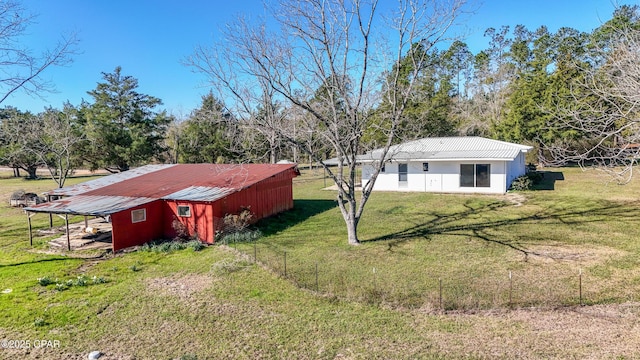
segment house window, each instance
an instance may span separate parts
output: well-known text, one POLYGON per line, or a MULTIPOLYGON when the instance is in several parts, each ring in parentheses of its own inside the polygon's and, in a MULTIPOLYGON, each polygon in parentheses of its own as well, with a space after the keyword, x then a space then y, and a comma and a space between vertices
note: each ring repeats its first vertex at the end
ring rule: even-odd
POLYGON ((476 187, 490 187, 490 165, 488 164, 476 164, 476 187))
POLYGON ((404 163, 399 163, 398 166, 399 182, 407 182, 408 178, 408 174, 407 176, 408 170, 408 164, 404 163))
POLYGON ((188 206, 178 206, 177 209, 178 216, 183 217, 189 217, 191 216, 190 211, 190 207, 188 206))
POLYGON ((132 210, 131 213, 131 219, 132 223, 135 223, 142 222, 146 221, 146 209, 138 209, 136 210, 132 210))
POLYGON ((460 187, 490 187, 490 164, 460 164, 460 187))
POLYGON ((424 172, 428 172, 429 170, 429 164, 430 163, 426 162, 422 164, 423 170, 424 172))

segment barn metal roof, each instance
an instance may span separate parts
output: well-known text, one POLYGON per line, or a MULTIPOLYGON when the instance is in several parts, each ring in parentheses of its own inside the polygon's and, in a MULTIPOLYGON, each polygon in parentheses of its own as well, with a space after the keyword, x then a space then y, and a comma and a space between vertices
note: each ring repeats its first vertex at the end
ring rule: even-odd
POLYGON ((78 195, 83 193, 127 180, 170 167, 175 166, 175 164, 158 164, 154 165, 149 165, 114 174, 71 186, 55 189, 45 193, 49 195, 68 196, 78 195))
POLYGON ((241 190, 263 180, 287 171, 295 171, 296 164, 175 164, 173 165, 150 165, 61 189, 50 192, 51 195, 75 195, 70 197, 26 208, 27 211, 92 215, 103 215, 110 214, 160 199, 210 202, 224 197, 233 192, 241 190))
POLYGON ((213 201, 222 198, 235 191, 234 189, 228 188, 209 187, 201 186, 192 186, 176 192, 162 197, 163 199, 172 200, 203 201, 213 201))
POLYGON ((63 214, 81 215, 104 216, 151 202, 158 200, 156 199, 141 197, 109 196, 96 196, 79 195, 70 197, 25 208, 25 210, 32 212, 54 213, 63 214))
MULTIPOLYGON (((519 153, 531 150, 531 146, 522 145, 480 137, 442 137, 438 138, 426 138, 412 141, 393 146, 389 150, 387 156, 387 160, 431 160, 435 161, 458 160, 494 160, 503 161, 515 159, 519 153)), ((383 149, 376 149, 364 155, 359 156, 358 160, 364 162, 374 161, 380 159, 383 149)))

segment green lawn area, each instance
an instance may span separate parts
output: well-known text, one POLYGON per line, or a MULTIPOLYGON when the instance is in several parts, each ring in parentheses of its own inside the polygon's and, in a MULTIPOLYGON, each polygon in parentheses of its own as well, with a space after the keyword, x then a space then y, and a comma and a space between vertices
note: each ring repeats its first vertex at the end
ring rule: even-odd
MULTIPOLYGON (((127 252, 96 259, 77 258, 78 254, 46 254, 48 237, 36 237, 33 249, 28 244, 26 214, 8 206, 8 197, 17 189, 38 192, 54 187, 52 180, 0 179, 0 340, 28 340, 31 349, 0 349, 0 358, 85 359, 91 350, 102 350, 105 359, 171 359, 256 358, 321 359, 578 358, 635 358, 640 341, 636 335, 640 286, 640 180, 621 187, 594 172, 566 168, 549 170, 565 178, 547 183, 547 189, 501 196, 399 193, 374 193, 359 227, 361 246, 347 246, 345 228, 332 191, 320 190, 325 184, 320 174, 306 173, 294 182, 295 209, 256 224, 264 235, 258 242, 212 246, 197 252, 187 249, 167 253, 127 252), (39 277, 66 285, 39 285, 39 277), (50 340, 50 348, 35 340, 50 340), (583 304, 579 306, 581 281, 583 304)), ((35 215, 34 228, 47 228, 48 217, 35 215)), ((72 178, 69 185, 91 178, 72 178)))

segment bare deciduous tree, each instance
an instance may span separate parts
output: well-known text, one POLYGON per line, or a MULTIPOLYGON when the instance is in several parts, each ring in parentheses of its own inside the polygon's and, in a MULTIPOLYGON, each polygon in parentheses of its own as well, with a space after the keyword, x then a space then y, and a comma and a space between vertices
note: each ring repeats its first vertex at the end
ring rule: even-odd
POLYGON ((583 167, 595 167, 608 172, 615 176, 620 183, 628 182, 633 174, 633 167, 640 155, 640 66, 640 30, 630 28, 612 29, 614 35, 608 49, 603 49, 604 60, 601 66, 586 64, 582 66, 582 76, 572 89, 572 100, 564 103, 570 105, 555 109, 553 121, 549 124, 552 129, 559 129, 568 134, 562 141, 544 145, 546 156, 543 161, 551 165, 563 165, 569 163, 576 163, 583 167))
MULTIPOLYGON (((401 0, 387 12, 377 0, 283 0, 269 10, 274 22, 252 23, 242 18, 227 27, 224 35, 225 41, 198 50, 185 62, 204 74, 221 93, 219 98, 234 99, 236 116, 250 118, 260 104, 266 86, 277 98, 309 116, 303 117, 294 126, 282 126, 272 129, 323 166, 338 188, 337 202, 346 224, 349 244, 358 244, 357 227, 376 180, 395 138, 398 126, 417 77, 417 71, 423 70, 428 50, 444 39, 448 30, 462 12, 466 0, 431 0, 427 1, 401 0), (384 137, 384 147, 371 180, 359 191, 356 186, 357 155, 367 151, 361 137, 372 128, 384 137), (337 159, 337 168, 328 167, 309 145, 308 133, 313 133, 332 149, 337 159), (374 112, 384 95, 389 105, 382 117, 374 112), (408 55, 412 64, 411 68, 396 66, 408 55), (409 51, 419 44, 424 51, 409 51), (273 23, 280 26, 276 29, 269 28, 273 23), (401 71, 413 71, 407 76, 401 71)), ((264 122, 255 125, 270 127, 264 122)))
POLYGON ((67 102, 62 111, 50 108, 40 115, 43 131, 37 144, 33 144, 32 151, 41 161, 41 162, 47 169, 51 178, 57 183, 60 188, 64 187, 65 182, 67 178, 81 163, 80 157, 78 153, 80 143, 86 140, 82 132, 78 120, 78 110, 67 102))
POLYGON ((21 41, 29 25, 33 22, 34 16, 27 13, 19 1, 8 0, 0 2, 0 104, 4 102, 9 96, 20 89, 31 95, 41 96, 43 92, 51 91, 54 86, 41 77, 44 70, 51 66, 58 66, 65 65, 71 62, 71 57, 75 52, 75 47, 78 41, 74 34, 64 37, 52 48, 45 51, 39 55, 34 55, 31 50, 25 47, 21 41))

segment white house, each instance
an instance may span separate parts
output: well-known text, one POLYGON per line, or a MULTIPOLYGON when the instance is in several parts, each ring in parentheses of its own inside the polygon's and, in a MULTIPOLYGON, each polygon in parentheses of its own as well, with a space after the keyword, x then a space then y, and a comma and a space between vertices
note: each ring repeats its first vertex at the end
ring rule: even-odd
MULTIPOLYGON (((374 186, 374 190, 391 191, 411 191, 461 193, 505 193, 514 179, 526 173, 525 153, 533 147, 479 137, 444 137, 442 138, 425 138, 397 145, 390 148, 383 170, 379 175, 374 186)), ((362 181, 363 185, 369 181, 374 170, 373 164, 379 160, 383 149, 377 149, 357 158, 362 164, 362 181)))

